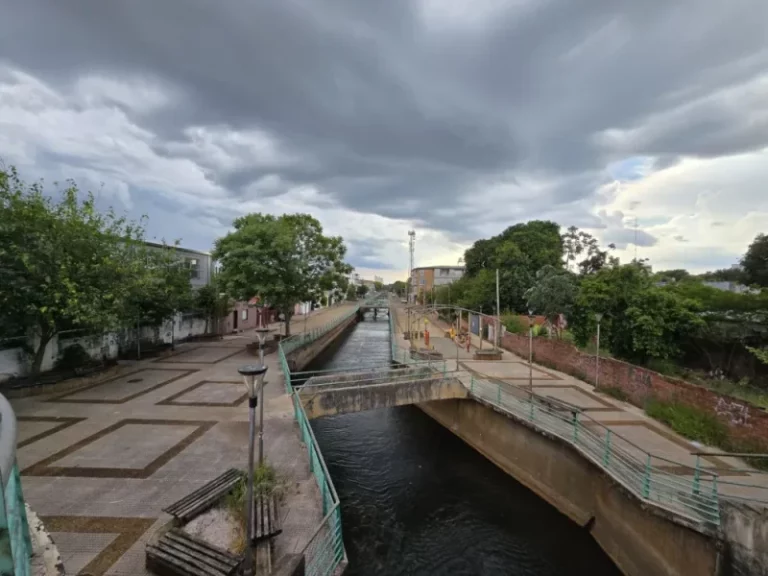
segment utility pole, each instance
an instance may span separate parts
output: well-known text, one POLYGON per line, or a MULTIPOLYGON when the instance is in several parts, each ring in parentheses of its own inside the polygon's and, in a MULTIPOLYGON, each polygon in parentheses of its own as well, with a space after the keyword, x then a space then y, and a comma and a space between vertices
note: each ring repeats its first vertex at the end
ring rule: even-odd
MULTIPOLYGON (((410 292, 414 292, 413 279, 414 256, 415 244, 415 231, 411 229, 408 233, 409 237, 409 280, 410 292)), ((411 294, 409 293, 407 297, 408 303, 409 305, 411 302, 411 294)), ((409 328, 410 331, 410 325, 409 328)))
POLYGON ((496 269, 496 286, 497 320, 496 324, 495 345, 497 351, 499 349, 500 341, 500 300, 499 277, 499 271, 500 270, 496 269))

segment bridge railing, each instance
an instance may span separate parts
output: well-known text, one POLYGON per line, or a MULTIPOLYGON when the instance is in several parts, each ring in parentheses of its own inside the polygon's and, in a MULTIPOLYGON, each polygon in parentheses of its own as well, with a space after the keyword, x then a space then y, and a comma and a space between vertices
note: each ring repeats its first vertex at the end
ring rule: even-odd
POLYGON ((278 360, 284 373, 286 392, 290 394, 294 391, 291 382, 291 373, 287 361, 287 355, 299 348, 315 341, 340 325, 359 312, 360 305, 355 305, 346 313, 333 319, 319 327, 314 328, 306 332, 294 335, 285 339, 281 340, 278 346, 278 360))
POLYGON ((305 559, 305 575, 310 576, 325 576, 333 574, 345 557, 342 533, 340 502, 321 452, 298 395, 298 389, 292 396, 295 416, 302 439, 308 451, 310 469, 315 479, 321 495, 323 518, 302 552, 305 559))
POLYGON ((354 306, 346 313, 328 322, 322 326, 283 340, 278 344, 278 360, 284 376, 286 392, 291 395, 294 409, 294 416, 299 428, 301 438, 307 449, 310 468, 321 495, 323 518, 301 553, 305 560, 305 575, 310 576, 328 576, 334 573, 345 557, 342 533, 340 503, 334 486, 302 404, 298 397, 298 391, 293 388, 291 380, 292 375, 287 360, 287 354, 318 339, 337 327, 358 312, 360 306, 354 306))
POLYGON ((0 487, 0 574, 13 574, 17 576, 29 576, 31 572, 30 560, 32 549, 25 505, 18 466, 16 460, 17 424, 14 411, 4 396, 0 394, 0 479, 2 483, 0 487))
POLYGON ((650 453, 575 408, 559 407, 552 401, 510 384, 490 381, 470 375, 470 394, 540 429, 557 436, 573 446, 588 459, 598 466, 640 499, 690 520, 716 527, 720 525, 719 501, 717 474, 697 466, 689 466, 650 453))

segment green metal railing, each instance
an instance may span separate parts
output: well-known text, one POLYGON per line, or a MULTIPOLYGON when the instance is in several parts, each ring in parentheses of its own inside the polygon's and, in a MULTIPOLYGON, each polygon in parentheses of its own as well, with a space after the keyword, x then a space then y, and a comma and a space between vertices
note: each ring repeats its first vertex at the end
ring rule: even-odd
POLYGON ((14 411, 4 396, 0 395, 0 566, 0 576, 29 576, 31 572, 30 560, 32 549, 24 499, 16 457, 17 426, 14 411))
POLYGON ((337 327, 359 312, 359 305, 355 305, 346 313, 306 333, 296 335, 281 341, 278 347, 278 360, 284 376, 286 392, 291 395, 294 408, 294 416, 300 430, 301 438, 307 449, 310 468, 321 494, 323 518, 302 552, 305 559, 305 573, 309 576, 331 576, 345 558, 342 531, 340 506, 339 499, 300 399, 297 392, 292 385, 292 376, 287 358, 288 354, 318 339, 337 327))
POLYGON ((299 348, 315 341, 340 325, 351 317, 358 313, 360 306, 356 305, 346 313, 331 320, 320 327, 314 328, 304 333, 294 335, 281 341, 278 347, 278 360, 283 371, 285 379, 286 392, 292 395, 293 389, 291 382, 291 374, 287 359, 287 355, 299 348))
POLYGON ((526 390, 506 383, 494 382, 469 375, 469 389, 473 396, 493 405, 541 430, 559 437, 573 446, 587 458, 642 500, 688 519, 717 527, 720 523, 718 484, 717 474, 698 466, 689 466, 649 453, 574 407, 570 408, 550 398, 541 397, 526 390))
POLYGON ((342 533, 340 504, 339 499, 305 412, 297 392, 293 393, 294 414, 300 430, 302 440, 307 448, 309 457, 310 469, 320 490, 323 514, 323 519, 308 542, 303 552, 305 560, 305 573, 309 576, 314 576, 318 575, 327 576, 331 575, 345 557, 342 533))

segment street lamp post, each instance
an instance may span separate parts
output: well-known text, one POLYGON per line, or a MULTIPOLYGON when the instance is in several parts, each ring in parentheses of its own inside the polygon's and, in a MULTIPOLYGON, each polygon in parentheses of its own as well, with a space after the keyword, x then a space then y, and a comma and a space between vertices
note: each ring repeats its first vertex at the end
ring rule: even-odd
POLYGON ((258 401, 258 390, 262 388, 264 377, 268 369, 262 364, 257 365, 244 365, 237 370, 242 376, 247 390, 249 402, 249 450, 247 496, 246 500, 247 538, 243 572, 244 576, 253 576, 253 552, 254 504, 253 490, 254 478, 254 440, 255 418, 255 408, 258 401))
POLYGON ((533 331, 534 321, 533 310, 529 308, 528 312, 529 322, 529 386, 531 395, 532 397, 533 391, 532 363, 532 353, 533 331))
POLYGON ((597 322, 596 348, 596 363, 595 384, 595 388, 599 387, 598 386, 599 380, 599 363, 600 329, 600 323, 602 319, 603 315, 602 313, 595 313, 595 318, 597 322))
MULTIPOLYGON (((263 456, 264 452, 263 447, 263 427, 264 399, 264 384, 263 379, 259 387, 258 392, 259 416, 259 423, 258 436, 259 440, 258 453, 258 462, 260 466, 263 462, 263 456)), ((260 328, 255 330, 259 341, 259 361, 260 365, 264 366, 264 355, 263 346, 267 336, 272 331, 267 328, 260 328)))

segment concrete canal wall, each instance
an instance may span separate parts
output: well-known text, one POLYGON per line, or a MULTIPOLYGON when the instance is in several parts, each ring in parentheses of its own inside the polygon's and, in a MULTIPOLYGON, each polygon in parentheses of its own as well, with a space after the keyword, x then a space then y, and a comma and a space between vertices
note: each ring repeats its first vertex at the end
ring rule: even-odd
POLYGON ((701 576, 725 574, 718 534, 697 526, 690 526, 647 506, 611 479, 567 444, 554 437, 547 436, 482 403, 472 400, 442 400, 417 405, 427 414, 457 435, 501 468, 581 526, 587 529, 620 569, 629 576, 701 576))

